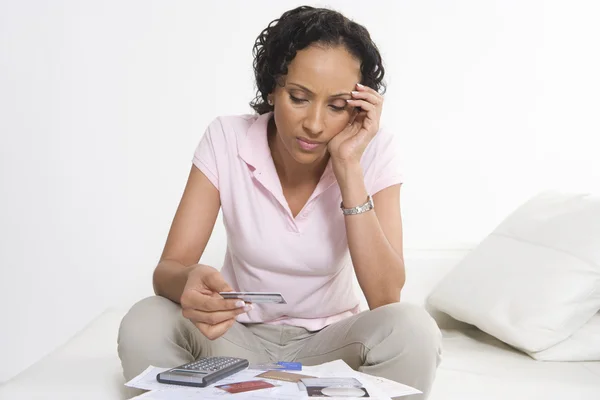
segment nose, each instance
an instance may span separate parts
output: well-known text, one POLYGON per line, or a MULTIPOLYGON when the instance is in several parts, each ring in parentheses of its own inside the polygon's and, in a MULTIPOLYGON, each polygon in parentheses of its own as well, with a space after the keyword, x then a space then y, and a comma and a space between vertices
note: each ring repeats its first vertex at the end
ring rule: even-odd
POLYGON ((319 136, 323 132, 324 126, 323 117, 324 119, 324 113, 321 107, 315 104, 310 106, 307 111, 306 115, 303 122, 303 127, 306 133, 312 137, 319 136))

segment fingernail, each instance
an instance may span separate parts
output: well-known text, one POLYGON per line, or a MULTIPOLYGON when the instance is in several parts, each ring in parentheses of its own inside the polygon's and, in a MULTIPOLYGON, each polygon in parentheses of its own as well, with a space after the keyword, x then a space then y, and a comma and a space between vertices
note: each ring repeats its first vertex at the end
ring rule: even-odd
POLYGON ((349 103, 355 100, 353 99, 347 99, 346 101, 349 103))
POLYGON ((354 95, 356 95, 360 93, 357 91, 354 91, 350 92, 354 95))
POLYGON ((357 83, 357 86, 360 88, 364 88, 364 85, 363 85, 359 83, 357 83))
POLYGON ((253 305, 251 304, 249 305, 248 305, 244 307, 244 311, 247 312, 251 311, 253 309, 253 305))
POLYGON ((245 306, 245 302, 241 300, 240 300, 236 302, 235 305, 237 307, 243 307, 245 306))

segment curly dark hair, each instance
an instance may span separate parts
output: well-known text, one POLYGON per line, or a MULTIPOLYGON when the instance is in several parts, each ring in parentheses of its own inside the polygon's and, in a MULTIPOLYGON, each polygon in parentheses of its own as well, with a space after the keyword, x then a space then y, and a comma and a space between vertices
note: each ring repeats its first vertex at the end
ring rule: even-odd
POLYGON ((297 52, 313 44, 317 44, 335 47, 342 45, 355 57, 361 61, 361 84, 372 88, 381 93, 385 92, 384 69, 381 56, 377 47, 372 40, 366 28, 359 24, 350 20, 339 12, 333 10, 308 6, 301 6, 294 9, 287 11, 278 19, 273 20, 258 36, 253 47, 254 60, 253 65, 257 91, 256 96, 249 104, 259 115, 272 111, 273 107, 267 103, 267 97, 274 89, 280 78, 288 73, 288 64, 295 58, 297 52))

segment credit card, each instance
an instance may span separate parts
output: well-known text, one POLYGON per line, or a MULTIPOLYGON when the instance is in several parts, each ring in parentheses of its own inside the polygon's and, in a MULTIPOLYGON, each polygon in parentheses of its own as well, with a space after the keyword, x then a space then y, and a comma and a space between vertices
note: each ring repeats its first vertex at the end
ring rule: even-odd
POLYGON ((262 303, 266 303, 287 304, 281 293, 275 292, 220 292, 219 294, 225 299, 240 299, 246 302, 254 303, 258 304, 262 303))
POLYGON ((302 364, 299 362, 278 362, 276 363, 254 364, 250 364, 249 369, 262 370, 287 370, 302 371, 302 364))
POLYGON ((269 379, 278 380, 297 383, 304 378, 314 378, 314 376, 299 374, 276 370, 270 370, 257 375, 257 377, 269 379))
POLYGON ((256 380, 254 381, 248 381, 240 382, 229 384, 214 386, 216 387, 230 393, 238 393, 256 390, 275 387, 276 386, 266 381, 260 380, 256 380))

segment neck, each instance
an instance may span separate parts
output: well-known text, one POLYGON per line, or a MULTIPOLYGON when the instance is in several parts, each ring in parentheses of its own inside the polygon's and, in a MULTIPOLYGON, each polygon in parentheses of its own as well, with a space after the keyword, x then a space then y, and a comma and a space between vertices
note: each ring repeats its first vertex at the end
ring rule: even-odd
POLYGON ((272 156, 277 172, 282 184, 287 187, 308 184, 317 184, 327 166, 329 159, 329 155, 314 163, 310 164, 303 164, 299 163, 287 152, 277 134, 276 127, 273 119, 270 119, 268 129, 268 141, 272 156))

